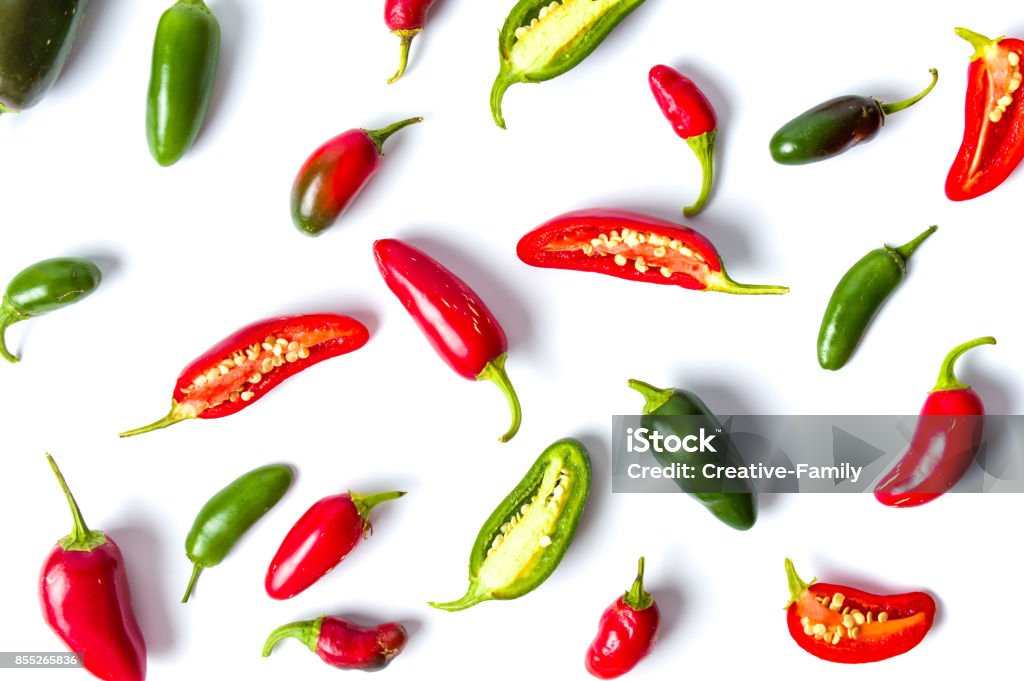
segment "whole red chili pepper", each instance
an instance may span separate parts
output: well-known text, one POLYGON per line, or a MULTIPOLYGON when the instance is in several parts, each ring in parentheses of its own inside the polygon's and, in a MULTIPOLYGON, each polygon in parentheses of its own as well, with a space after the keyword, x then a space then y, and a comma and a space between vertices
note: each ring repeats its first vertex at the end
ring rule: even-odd
POLYGON ((341 618, 322 616, 314 620, 294 622, 280 627, 270 634, 264 646, 262 654, 266 658, 281 640, 291 637, 299 640, 329 665, 343 669, 359 669, 367 671, 375 671, 385 668, 403 649, 407 640, 407 632, 401 624, 393 622, 386 623, 373 627, 363 627, 341 618))
POLYGON ((1024 157, 1024 99, 1014 96, 1022 81, 1020 62, 1024 52, 1024 41, 1007 38, 991 39, 964 28, 956 28, 956 34, 970 43, 975 49, 968 70, 968 82, 965 104, 965 126, 963 140, 948 174, 945 189, 947 197, 955 201, 969 200, 991 191, 1004 181, 1024 157))
POLYGON ((641 282, 674 285, 689 289, 740 294, 783 294, 788 292, 788 287, 740 284, 729 278, 713 245, 696 231, 658 218, 626 211, 609 209, 588 209, 568 213, 547 222, 521 238, 517 247, 518 257, 531 266, 594 272, 641 282))
POLYGON ((165 417, 149 425, 121 433, 122 438, 170 426, 182 420, 194 418, 212 419, 231 415, 257 401, 274 387, 289 377, 321 361, 356 350, 365 345, 369 337, 368 329, 356 319, 336 314, 308 314, 264 320, 247 326, 217 344, 186 367, 179 376, 172 394, 172 408, 165 417))
POLYGON ((291 195, 291 211, 294 224, 301 232, 316 237, 335 222, 380 168, 384 142, 394 133, 409 125, 421 122, 421 117, 407 119, 378 130, 355 129, 344 132, 326 142, 310 155, 300 168, 293 185, 291 195))
POLYGON ((265 578, 265 589, 272 598, 283 600, 302 592, 339 564, 372 530, 368 515, 377 504, 403 496, 405 492, 393 491, 369 495, 363 495, 350 492, 321 499, 308 509, 288 532, 271 562, 265 578))
POLYGON ((692 80, 666 65, 656 65, 649 71, 649 83, 653 94, 665 117, 669 120, 678 136, 684 139, 696 155, 701 165, 702 173, 702 183, 700 193, 694 204, 682 210, 686 216, 695 215, 703 208, 710 194, 713 180, 714 147, 717 131, 716 115, 708 99, 692 80))
POLYGON ((982 441, 985 408, 977 393, 958 380, 954 373, 955 363, 962 354, 979 345, 997 343, 994 337, 983 337, 959 345, 948 354, 942 364, 938 380, 924 404, 908 450, 884 476, 875 489, 875 497, 884 505, 907 507, 920 505, 933 500, 951 488, 964 476, 974 462, 982 441))
POLYGON ((49 625, 71 650, 79 653, 82 665, 95 676, 111 681, 142 681, 146 674, 146 645, 132 610, 129 585, 121 552, 112 539, 102 532, 90 530, 84 522, 78 506, 53 458, 47 454, 47 459, 58 480, 70 507, 74 523, 71 534, 59 540, 46 559, 40 577, 40 599, 44 617, 49 625))
POLYGON ((637 577, 629 591, 619 598, 605 610, 600 621, 597 635, 591 644, 586 657, 586 668, 594 676, 604 679, 615 678, 633 669, 639 661, 648 655, 656 642, 660 621, 660 615, 657 604, 643 586, 644 558, 640 557, 637 577))
POLYGON ((391 31, 401 39, 399 67, 395 73, 387 82, 392 84, 402 76, 406 68, 410 46, 413 39, 423 28, 427 12, 436 0, 386 0, 384 13, 387 26, 391 31))
POLYGON ((396 239, 385 239, 374 242, 374 252, 378 267, 386 283, 414 318, 435 349, 458 374, 469 379, 493 381, 507 398, 512 414, 512 425, 499 441, 506 442, 517 433, 521 420, 521 409, 517 396, 504 368, 508 347, 507 338, 501 326, 482 300, 468 285, 423 251, 396 239))
POLYGON ((923 592, 881 596, 834 584, 803 582, 796 572, 791 560, 786 558, 785 565, 791 598, 787 606, 787 623, 790 634, 800 647, 815 656, 828 661, 843 663, 860 663, 880 661, 909 651, 923 639, 934 621, 936 606, 931 596, 923 592))

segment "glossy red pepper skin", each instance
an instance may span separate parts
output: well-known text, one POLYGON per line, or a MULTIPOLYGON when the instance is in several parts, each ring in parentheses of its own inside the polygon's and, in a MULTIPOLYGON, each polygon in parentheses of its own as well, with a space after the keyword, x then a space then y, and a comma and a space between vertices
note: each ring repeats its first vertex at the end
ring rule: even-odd
POLYGON ((263 656, 267 657, 281 640, 290 637, 297 638, 329 665, 342 669, 358 669, 366 671, 376 671, 384 668, 403 650, 407 640, 407 632, 401 624, 393 622, 386 623, 373 627, 364 627, 338 617, 323 616, 314 620, 291 623, 283 626, 271 633, 264 646, 263 656))
POLYGON ((638 575, 631 589, 618 599, 604 611, 600 620, 597 634, 588 651, 585 662, 587 670, 595 677, 603 679, 615 678, 628 672, 650 653, 656 641, 660 624, 660 612, 651 595, 643 589, 644 560, 641 556, 639 563, 638 575))
POLYGON ((281 600, 293 597, 309 587, 339 564, 372 530, 369 520, 369 512, 380 503, 403 496, 406 492, 387 492, 370 495, 362 495, 349 492, 323 498, 310 507, 288 532, 271 562, 265 580, 265 589, 270 597, 281 600))
POLYGON ((422 251, 397 239, 383 239, 375 242, 373 248, 378 268, 387 285, 407 309, 437 352, 461 376, 468 379, 494 381, 505 395, 512 412, 512 426, 499 440, 506 442, 516 434, 521 421, 520 404, 504 368, 508 349, 507 338, 500 324, 482 300, 467 284, 438 262, 422 251))
POLYGON ((146 674, 146 645, 132 609, 130 591, 123 558, 119 549, 112 539, 102 532, 90 530, 85 524, 78 507, 52 457, 47 456, 71 508, 74 521, 72 533, 60 540, 47 557, 40 576, 40 600, 45 621, 71 650, 80 654, 83 667, 99 678, 111 681, 142 681, 146 674))
POLYGON ((384 14, 386 26, 401 39, 399 67, 395 74, 387 81, 391 84, 402 76, 406 68, 409 50, 412 40, 424 27, 427 13, 436 0, 386 0, 384 14))
POLYGON ((787 287, 739 284, 728 277, 718 254, 711 242, 694 230, 651 216, 615 209, 586 209, 565 214, 550 220, 524 236, 518 241, 517 254, 522 261, 530 266, 593 272, 640 282, 679 286, 687 289, 742 294, 781 294, 789 292, 787 287), (621 255, 627 260, 621 265, 616 262, 616 255, 621 255), (659 238, 655 244, 648 238, 653 234, 659 238), (628 230, 626 238, 620 235, 623 229, 628 230), (638 236, 644 236, 644 241, 635 243, 638 236), (656 255, 663 246, 666 252, 662 255, 656 255))
POLYGON ((1024 57, 1024 41, 1009 38, 991 39, 964 28, 957 28, 956 33, 975 48, 968 70, 968 82, 965 103, 965 124, 963 140, 948 174, 945 187, 947 198, 956 201, 964 201, 978 197, 996 188, 1010 175, 1024 157, 1024 99, 1017 90, 1021 84, 1020 60, 1024 57), (1009 97, 1012 101, 1005 106, 1001 104, 1002 97, 1009 97))
POLYGON ((885 505, 900 507, 918 506, 933 500, 950 489, 966 474, 974 462, 982 442, 985 410, 980 397, 968 386, 956 379, 953 369, 958 358, 971 348, 985 344, 996 344, 993 337, 982 337, 957 346, 947 356, 943 362, 938 381, 926 400, 907 451, 885 475, 874 491, 876 498, 885 505))
POLYGON ((803 582, 797 574, 791 560, 787 558, 785 564, 791 599, 787 607, 787 623, 790 634, 799 646, 813 655, 827 661, 850 664, 880 661, 905 653, 922 641, 934 622, 936 609, 935 601, 928 593, 914 592, 892 595, 878 595, 835 584, 803 582), (842 608, 849 608, 848 615, 853 619, 855 609, 865 617, 870 613, 873 621, 854 625, 856 638, 849 637, 850 629, 844 626, 842 608), (837 629, 843 630, 836 642, 814 635, 813 625, 817 623, 824 624, 830 633, 837 629), (836 593, 844 597, 839 609, 830 609, 836 593), (823 597, 829 599, 827 606, 818 600, 823 597), (877 621, 880 615, 885 621, 877 621))
POLYGON ((361 348, 369 340, 369 332, 363 324, 351 317, 334 314, 308 314, 268 319, 246 326, 218 343, 191 363, 180 373, 172 393, 172 407, 167 416, 147 426, 122 433, 122 438, 169 426, 183 420, 193 418, 212 419, 231 415, 254 403, 287 378, 317 363, 361 348), (274 345, 281 345, 281 351, 275 350, 274 345))

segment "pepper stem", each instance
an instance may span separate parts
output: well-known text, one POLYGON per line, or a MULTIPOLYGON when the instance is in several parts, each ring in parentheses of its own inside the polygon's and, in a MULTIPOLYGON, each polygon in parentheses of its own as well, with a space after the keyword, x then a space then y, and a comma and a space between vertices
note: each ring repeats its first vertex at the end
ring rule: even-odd
POLYGON ((909 242, 901 246, 892 249, 897 253, 905 260, 909 259, 919 246, 937 230, 937 226, 933 225, 909 242))
POLYGON ((195 418, 195 415, 186 415, 180 412, 180 405, 172 400, 172 406, 171 410, 167 415, 156 421, 148 425, 120 433, 118 437, 125 438, 141 434, 168 427, 188 418, 195 418))
POLYGON ((728 275, 724 269, 720 271, 709 273, 705 278, 705 291, 714 291, 732 294, 750 295, 785 294, 789 292, 789 288, 785 286, 769 285, 755 285, 743 284, 733 281, 728 275))
POLYGON ((959 345, 947 354, 941 366, 938 379, 935 386, 931 392, 958 390, 967 390, 971 388, 957 379, 954 373, 955 364, 959 357, 969 350, 980 345, 989 344, 996 345, 996 338, 988 336, 972 340, 959 345))
POLYGON ((17 113, 17 112, 7 108, 1 103, 0 104, 0 115, 7 113, 17 113))
POLYGON ((70 508, 73 519, 73 527, 71 533, 60 540, 59 543, 62 548, 69 551, 90 551, 95 548, 106 543, 106 538, 102 532, 89 530, 82 516, 79 507, 53 457, 47 452, 46 458, 58 481, 70 508))
POLYGON ((493 599, 490 595, 480 590, 479 586, 475 583, 471 583, 467 593, 461 598, 455 601, 443 603, 428 602, 429 606, 449 612, 454 612, 464 610, 475 605, 493 599))
POLYGON ((702 210, 710 194, 713 180, 714 146, 717 131, 714 130, 686 139, 687 143, 696 155, 700 163, 702 171, 702 183, 700 193, 694 204, 683 209, 683 214, 688 217, 695 215, 702 210))
POLYGON ((628 379, 628 386, 638 392, 644 397, 646 402, 643 411, 645 415, 649 414, 664 405, 671 398, 675 391, 671 388, 665 389, 659 389, 647 383, 634 379, 628 379))
POLYGON ((641 611, 650 607, 654 602, 652 597, 644 588, 643 582, 645 562, 644 557, 640 556, 638 563, 638 569, 637 576, 630 589, 623 597, 625 604, 635 611, 641 611))
POLYGON ((422 122, 423 117, 413 117, 395 123, 380 129, 374 130, 364 129, 364 131, 377 148, 379 154, 383 156, 383 145, 386 140, 396 132, 410 125, 422 122))
POLYGON ((919 101, 929 94, 936 84, 938 79, 938 74, 937 69, 932 68, 928 70, 932 76, 932 81, 925 89, 913 97, 894 103, 879 103, 883 114, 887 115, 898 112, 911 106, 919 101))
POLYGON ((1001 41, 1003 36, 993 40, 985 36, 965 28, 955 28, 955 34, 970 43, 975 50, 971 57, 971 62, 984 56, 986 52, 1001 41))
POLYGON ((31 315, 26 315, 17 311, 8 301, 5 296, 0 304, 0 356, 12 363, 16 363, 21 360, 8 351, 5 338, 6 329, 15 323, 28 319, 31 315))
POLYGON ((502 129, 506 129, 506 126, 502 110, 502 103, 504 95, 507 90, 514 81, 506 77, 504 71, 501 71, 496 78, 492 87, 490 98, 490 105, 493 121, 502 129))
POLYGON ((373 508, 381 503, 404 496, 407 493, 403 491, 391 491, 368 495, 363 495, 349 491, 348 494, 352 502, 355 506, 360 517, 363 521, 363 530, 364 534, 372 534, 372 527, 369 521, 369 515, 373 508))
POLYGON ((804 582, 797 573, 791 559, 787 557, 785 560, 785 568, 790 595, 790 599, 784 608, 787 608, 802 597, 804 593, 810 585, 817 581, 817 578, 812 578, 811 582, 804 582))
POLYGON ((399 65, 396 73, 386 81, 390 84, 398 80, 406 70, 411 43, 413 39, 422 29, 418 29, 400 30, 392 31, 396 35, 401 38, 399 65))
POLYGON ((312 620, 300 621, 287 624, 277 628, 270 634, 265 643, 262 652, 263 657, 269 656, 278 643, 286 638, 295 638, 299 640, 313 652, 317 652, 318 642, 324 615, 312 620))
POLYGON ((499 442, 507 442, 515 436, 519 429, 521 422, 521 406, 514 388, 508 377, 504 367, 507 357, 507 353, 503 353, 489 362, 477 377, 477 380, 489 380, 496 384, 505 396, 508 402, 512 415, 512 422, 507 432, 499 438, 499 442))
POLYGON ((184 595, 182 599, 181 603, 187 603, 193 590, 197 580, 204 568, 197 563, 194 563, 194 567, 192 572, 184 595))

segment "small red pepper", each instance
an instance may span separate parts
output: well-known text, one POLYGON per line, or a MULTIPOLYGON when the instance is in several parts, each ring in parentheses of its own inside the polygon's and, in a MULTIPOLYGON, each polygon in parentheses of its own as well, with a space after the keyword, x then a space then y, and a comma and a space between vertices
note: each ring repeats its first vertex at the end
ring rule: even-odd
POLYGON ((664 115, 672 125, 677 135, 685 140, 699 160, 702 171, 702 183, 700 193, 694 204, 683 209, 684 216, 693 216, 702 210, 710 194, 713 180, 714 147, 717 131, 717 119, 713 108, 705 95, 694 82, 671 67, 664 65, 656 65, 649 71, 649 83, 653 94, 664 115))
POLYGON ((337 566, 372 530, 369 520, 369 513, 377 504, 403 496, 405 492, 392 491, 369 495, 349 493, 325 497, 309 508, 288 532, 271 562, 265 578, 265 589, 272 598, 283 600, 299 594, 337 566))
POLYGON ((643 586, 644 558, 640 557, 637 576, 630 590, 620 597, 604 611, 599 623, 598 632, 589 649, 585 661, 587 670, 596 677, 606 679, 618 677, 634 668, 652 650, 657 638, 660 621, 660 613, 657 605, 643 586))
POLYGON ((407 633, 402 624, 391 622, 374 627, 363 627, 337 617, 322 616, 313 620, 296 622, 281 626, 269 635, 261 654, 266 658, 281 640, 291 637, 299 640, 329 665, 342 669, 358 669, 368 671, 375 671, 385 668, 403 649, 407 641, 407 633))
POLYGON ((293 185, 291 195, 291 211, 294 224, 301 232, 316 237, 335 222, 380 168, 384 142, 394 133, 409 125, 421 122, 421 117, 407 119, 378 130, 355 129, 344 132, 326 142, 310 155, 300 168, 293 185))
POLYGON ((387 27, 397 36, 401 39, 399 67, 395 73, 387 82, 392 84, 402 76, 406 68, 410 46, 413 39, 423 28, 427 12, 436 0, 386 0, 384 14, 387 27))
POLYGON ((801 648, 821 659, 842 663, 862 663, 879 661, 905 653, 920 643, 931 627, 935 617, 936 604, 930 595, 920 592, 881 596, 834 584, 803 582, 796 572, 791 560, 786 558, 785 567, 791 598, 787 606, 787 624, 791 636, 801 648))
POLYGON ((958 380, 954 373, 954 366, 959 357, 975 346, 997 343, 993 337, 983 337, 962 344, 953 349, 943 361, 937 383, 926 400, 907 451, 875 487, 875 497, 884 505, 906 507, 917 506, 933 500, 951 488, 968 472, 982 443, 985 407, 977 393, 958 380))
POLYGON ((783 294, 788 292, 788 287, 740 284, 729 278, 713 245, 703 236, 694 230, 654 217, 626 211, 607 209, 588 209, 565 214, 549 221, 522 237, 517 246, 518 257, 531 266, 593 272, 641 282, 674 285, 689 289, 740 294, 783 294))
POLYGON ((388 286, 410 313, 435 349, 456 372, 464 378, 493 381, 505 395, 512 413, 512 425, 499 441, 506 442, 517 433, 521 420, 521 410, 518 398, 504 368, 508 347, 507 338, 500 324, 478 295, 464 282, 438 262, 419 249, 396 239, 384 239, 374 242, 374 252, 379 270, 388 286))
POLYGON ((99 678, 111 681, 142 681, 146 674, 146 645, 132 609, 129 585, 121 552, 112 539, 103 532, 90 530, 85 523, 78 506, 53 458, 47 454, 47 459, 56 476, 70 507, 74 523, 71 534, 59 540, 46 559, 40 577, 40 599, 45 620, 71 651, 79 653, 83 667, 99 678))
POLYGON ((993 40, 964 28, 956 28, 956 34, 970 43, 975 49, 969 66, 965 108, 965 126, 963 140, 947 177, 945 189, 947 197, 955 201, 969 200, 993 190, 1008 177, 1024 157, 1024 99, 1016 95, 1022 80, 1020 61, 1024 54, 1024 41, 1007 38, 993 40))
POLYGON ((359 349, 367 342, 369 335, 367 328, 354 318, 335 314, 308 314, 264 320, 245 327, 220 342, 186 367, 179 376, 172 394, 172 408, 165 417, 149 425, 121 433, 122 438, 170 426, 182 420, 194 418, 212 419, 231 415, 257 401, 274 387, 291 376, 321 361, 359 349))

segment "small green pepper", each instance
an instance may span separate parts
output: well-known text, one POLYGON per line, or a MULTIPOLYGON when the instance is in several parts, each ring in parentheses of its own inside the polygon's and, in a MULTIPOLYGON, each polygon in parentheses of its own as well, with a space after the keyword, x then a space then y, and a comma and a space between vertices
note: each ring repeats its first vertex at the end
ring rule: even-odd
POLYGON ((819 332, 817 346, 818 362, 823 369, 838 370, 848 362, 872 320, 884 303, 905 278, 907 261, 914 252, 938 227, 932 226, 907 244, 896 248, 886 245, 867 254, 848 270, 836 287, 829 301, 819 332))
POLYGON ((461 600, 445 603, 429 603, 433 607, 448 611, 459 611, 488 600, 508 600, 520 597, 539 587, 554 571, 571 543, 589 494, 591 475, 589 454, 581 443, 573 439, 562 439, 549 446, 538 458, 526 475, 493 512, 481 528, 471 552, 469 564, 469 588, 461 600))
POLYGON ((9 352, 4 337, 7 328, 13 324, 36 316, 40 316, 74 303, 92 293, 100 285, 101 273, 98 267, 90 260, 75 258, 57 258, 38 262, 21 271, 9 283, 0 305, 0 356, 13 363, 20 360, 9 352))
POLYGON ((508 87, 517 82, 536 83, 552 79, 570 70, 584 60, 624 18, 645 0, 564 0, 560 3, 547 0, 519 0, 506 19, 499 35, 500 69, 492 88, 491 97, 492 116, 499 127, 506 128, 501 109, 503 96, 508 87))
POLYGON ((220 29, 218 21, 202 0, 180 0, 161 15, 154 42, 151 75, 148 92, 146 117, 147 139, 152 156, 161 166, 169 166, 178 161, 191 147, 201 128, 214 83, 220 47, 220 29))
POLYGON ((198 577, 204 568, 216 566, 223 560, 243 534, 274 506, 283 496, 291 484, 293 477, 292 469, 286 465, 274 464, 255 469, 239 477, 212 497, 200 510, 187 536, 185 543, 186 555, 194 566, 182 603, 187 602, 198 577))

